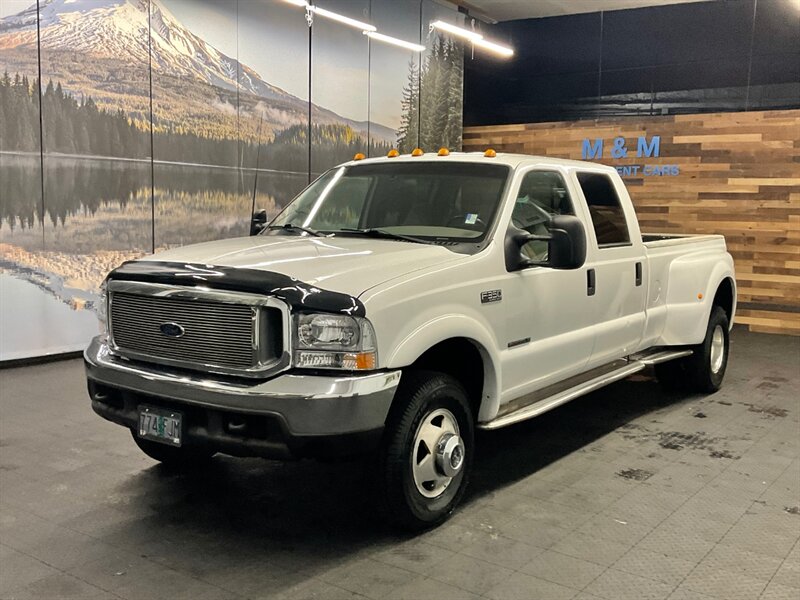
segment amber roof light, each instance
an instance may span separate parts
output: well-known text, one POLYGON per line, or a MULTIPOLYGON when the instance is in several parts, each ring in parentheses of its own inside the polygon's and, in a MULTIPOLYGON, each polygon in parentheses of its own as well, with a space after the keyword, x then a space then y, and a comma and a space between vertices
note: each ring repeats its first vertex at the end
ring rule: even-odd
POLYGON ((357 161, 365 159, 367 157, 362 153, 356 153, 353 158, 354 161, 357 161))
POLYGON ((495 150, 491 148, 488 148, 484 153, 484 157, 494 158, 497 154, 495 150))
POLYGON ((400 152, 396 149, 392 149, 387 153, 387 157, 389 158, 393 158, 399 156, 400 152))
POLYGON ((441 147, 438 151, 438 156, 448 156, 450 153, 449 149, 445 147, 441 147))
POLYGON ((422 156, 424 153, 424 151, 420 148, 416 148, 411 152, 411 156, 414 157, 422 156))

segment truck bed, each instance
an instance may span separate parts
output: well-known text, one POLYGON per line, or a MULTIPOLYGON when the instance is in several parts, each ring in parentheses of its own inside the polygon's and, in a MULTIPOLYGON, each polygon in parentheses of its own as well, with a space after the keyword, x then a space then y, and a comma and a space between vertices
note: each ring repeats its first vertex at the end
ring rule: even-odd
POLYGON ((642 233, 642 242, 649 248, 660 248, 666 246, 675 246, 700 242, 721 241, 724 243, 724 236, 712 234, 668 234, 642 233))

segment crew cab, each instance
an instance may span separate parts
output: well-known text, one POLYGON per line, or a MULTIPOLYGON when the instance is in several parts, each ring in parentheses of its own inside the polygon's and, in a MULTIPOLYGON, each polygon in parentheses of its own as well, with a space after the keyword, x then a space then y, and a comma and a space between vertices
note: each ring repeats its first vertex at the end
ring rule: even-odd
POLYGON ((463 495, 474 456, 474 429, 498 429, 525 420, 652 365, 662 384, 711 394, 723 383, 736 300, 734 266, 722 235, 642 235, 626 187, 614 168, 591 163, 503 153, 450 153, 444 151, 349 161, 321 175, 269 222, 263 212, 254 216, 252 236, 172 249, 124 264, 110 273, 104 285, 105 329, 84 352, 89 392, 94 412, 129 429, 140 449, 156 460, 177 465, 197 464, 218 453, 276 458, 371 455, 379 491, 377 504, 392 521, 415 530, 446 520, 463 495))

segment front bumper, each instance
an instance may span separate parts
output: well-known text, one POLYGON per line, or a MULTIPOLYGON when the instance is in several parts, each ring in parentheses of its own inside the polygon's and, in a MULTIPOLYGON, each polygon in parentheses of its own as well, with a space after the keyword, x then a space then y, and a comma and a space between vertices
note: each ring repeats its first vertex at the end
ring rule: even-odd
POLYGON ((83 354, 93 409, 104 418, 129 427, 136 427, 139 404, 148 404, 182 410, 188 414, 185 436, 190 443, 210 444, 230 454, 284 457, 319 453, 303 449, 326 448, 325 440, 332 442, 375 436, 382 430, 401 375, 400 371, 348 375, 338 374, 325 375, 283 374, 269 380, 245 380, 211 376, 115 357, 101 338, 96 336, 83 354))

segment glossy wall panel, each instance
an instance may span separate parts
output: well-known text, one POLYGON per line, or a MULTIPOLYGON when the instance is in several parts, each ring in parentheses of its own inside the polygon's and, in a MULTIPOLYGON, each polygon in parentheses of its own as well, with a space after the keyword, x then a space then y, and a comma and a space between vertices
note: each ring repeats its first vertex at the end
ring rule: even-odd
MULTIPOLYGON (((20 44, 0 46, 0 305, 3 309, 0 313, 0 355, 14 358, 38 351, 40 342, 29 335, 30 316, 61 314, 68 309, 52 295, 41 294, 36 272, 41 268, 44 251, 41 154, 39 117, 38 47, 34 23, 30 21, 28 0, 3 0, 3 8, 27 21, 20 29, 20 44)), ((71 335, 59 340, 54 345, 69 344, 71 335)))
POLYGON ((478 54, 465 65, 465 121, 470 125, 539 122, 586 118, 791 108, 800 106, 800 8, 795 0, 719 0, 506 22, 492 28, 491 34, 512 44, 516 51, 515 58, 503 62, 485 54, 478 54))
MULTIPOLYGON (((332 166, 351 159, 357 153, 367 153, 369 112, 369 38, 356 28, 317 15, 313 18, 311 53, 311 103, 312 107, 311 146, 311 167, 312 177, 320 174, 332 166)), ((316 4, 320 7, 362 22, 369 22, 370 8, 369 0, 321 0, 316 4)))
MULTIPOLYGON (((424 85, 439 104, 435 119, 425 115, 420 98, 420 66, 431 62, 406 50, 369 41, 359 30, 318 16, 310 29, 303 9, 282 0, 105 0, 101 2, 3 0, 0 6, 0 204, 3 210, 0 225, 3 338, 0 360, 80 349, 98 329, 94 313, 103 276, 120 262, 169 247, 247 234, 253 207, 274 215, 319 172, 348 159, 356 152, 380 154, 397 145, 404 121, 415 120, 412 137, 403 142, 415 146, 427 126, 438 128, 431 137, 455 148, 461 138, 461 56, 438 54, 437 68, 452 75, 424 85), (413 112, 403 103, 411 60, 416 64, 413 112), (38 325, 17 331, 6 325, 15 321, 38 325), (41 109, 37 73, 41 66, 43 77, 41 109), (43 121, 44 147, 40 146, 39 118, 43 121)), ((374 17, 382 33, 425 44, 428 32, 419 19, 440 15, 458 21, 456 8, 427 0, 320 0, 319 6, 370 23, 374 17)))

